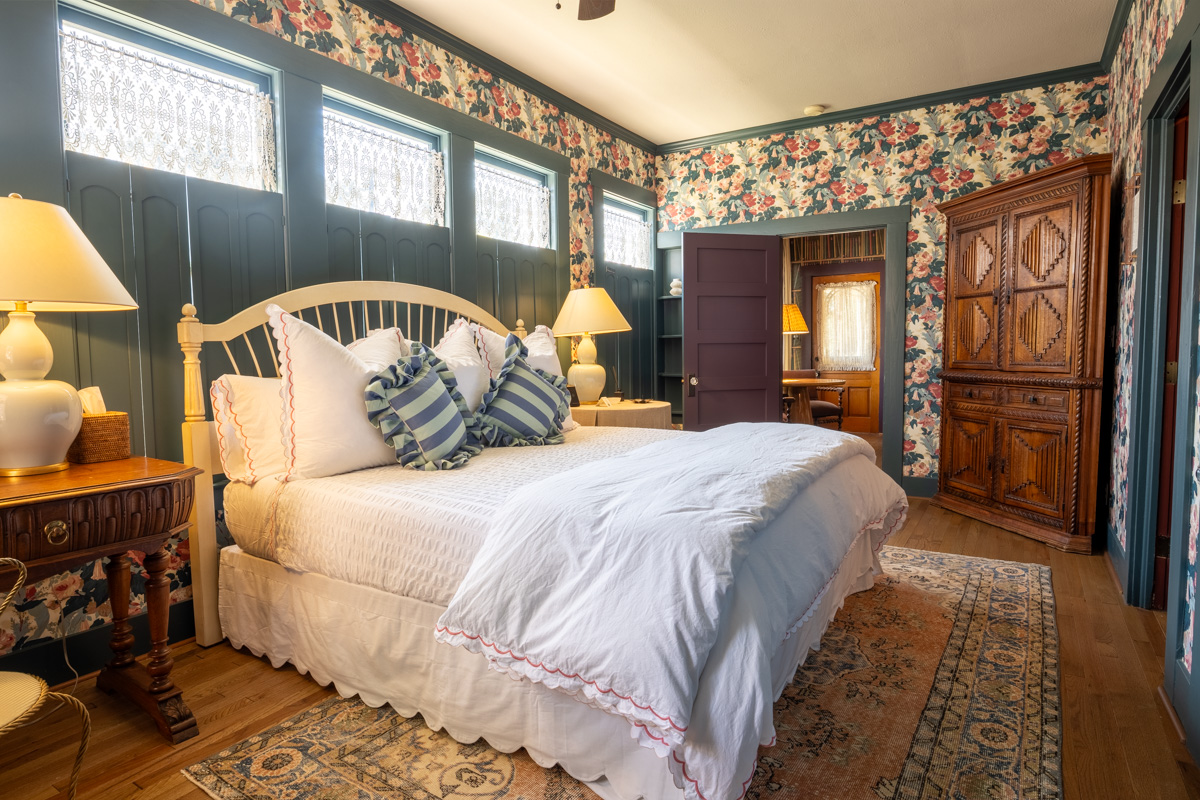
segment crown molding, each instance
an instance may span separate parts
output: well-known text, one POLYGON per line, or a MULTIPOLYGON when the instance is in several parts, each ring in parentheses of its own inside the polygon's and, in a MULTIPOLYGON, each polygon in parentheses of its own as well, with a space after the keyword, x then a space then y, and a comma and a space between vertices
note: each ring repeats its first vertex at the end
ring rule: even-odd
POLYGON ((365 10, 405 29, 528 91, 606 132, 655 155, 659 151, 656 144, 594 111, 436 25, 389 0, 350 0, 365 10))
POLYGON ((1071 67, 916 96, 814 116, 800 118, 658 145, 658 154, 676 153, 754 138, 758 138, 841 122, 853 121, 869 117, 886 115, 945 103, 956 102, 1069 81, 1093 78, 1107 73, 1100 62, 1071 67))
POLYGON ((1104 45, 1100 62, 1105 72, 1109 72, 1128 20, 1133 0, 1117 0, 1117 2, 1104 45))

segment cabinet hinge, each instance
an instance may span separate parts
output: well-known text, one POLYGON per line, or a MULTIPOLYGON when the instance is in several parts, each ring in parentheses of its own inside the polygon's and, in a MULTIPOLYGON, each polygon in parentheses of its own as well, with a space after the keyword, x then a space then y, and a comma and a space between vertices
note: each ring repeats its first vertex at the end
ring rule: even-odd
POLYGON ((1002 474, 1006 474, 1006 470, 1007 464, 1006 458, 1001 457, 999 461, 1000 467, 1000 471, 1002 474))
POLYGON ((1186 190, 1186 179, 1175 180, 1173 187, 1173 205, 1180 205, 1185 204, 1186 190))
POLYGON ((1169 386, 1174 386, 1177 384, 1178 376, 1178 371, 1179 365, 1178 361, 1167 361, 1165 368, 1165 384, 1169 386))

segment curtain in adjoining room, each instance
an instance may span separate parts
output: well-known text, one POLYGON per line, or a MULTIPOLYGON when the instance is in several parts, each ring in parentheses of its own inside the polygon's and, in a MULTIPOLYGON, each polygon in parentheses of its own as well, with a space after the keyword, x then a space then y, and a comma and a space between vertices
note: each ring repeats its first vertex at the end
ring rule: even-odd
POLYGON ((875 369, 877 345, 877 281, 862 281, 821 284, 817 286, 813 301, 818 323, 816 340, 814 344, 814 367, 824 371, 867 371, 875 369))

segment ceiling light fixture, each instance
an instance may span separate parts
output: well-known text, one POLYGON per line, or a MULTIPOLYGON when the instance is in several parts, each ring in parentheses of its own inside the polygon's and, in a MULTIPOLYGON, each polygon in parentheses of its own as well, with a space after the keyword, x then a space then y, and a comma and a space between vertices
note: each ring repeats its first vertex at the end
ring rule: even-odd
POLYGON ((594 20, 612 13, 615 9, 616 0, 579 0, 578 20, 594 20))
POLYGON ((804 107, 804 115, 810 117, 819 116, 825 112, 828 106, 821 104, 815 104, 804 107))

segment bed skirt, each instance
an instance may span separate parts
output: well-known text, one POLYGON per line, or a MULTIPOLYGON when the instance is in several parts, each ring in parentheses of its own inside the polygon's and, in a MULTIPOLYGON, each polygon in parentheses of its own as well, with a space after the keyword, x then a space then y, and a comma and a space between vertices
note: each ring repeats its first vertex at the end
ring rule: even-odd
MULTIPOLYGON (((485 657, 436 643, 432 630, 444 607, 308 573, 297 573, 229 546, 220 552, 220 620, 231 645, 268 658, 277 669, 288 662, 324 686, 331 683, 343 697, 358 696, 372 708, 388 703, 405 718, 420 714, 431 729, 444 730, 459 742, 470 743, 482 738, 498 751, 509 753, 522 747, 543 768, 556 764, 608 800, 682 800, 664 759, 636 743, 627 720, 584 705, 540 684, 517 680, 488 668, 485 657)), ((814 616, 780 645, 772 664, 774 697, 778 697, 809 650, 818 648, 821 637, 847 595, 869 588, 878 565, 876 536, 860 536, 839 569, 814 616)))

